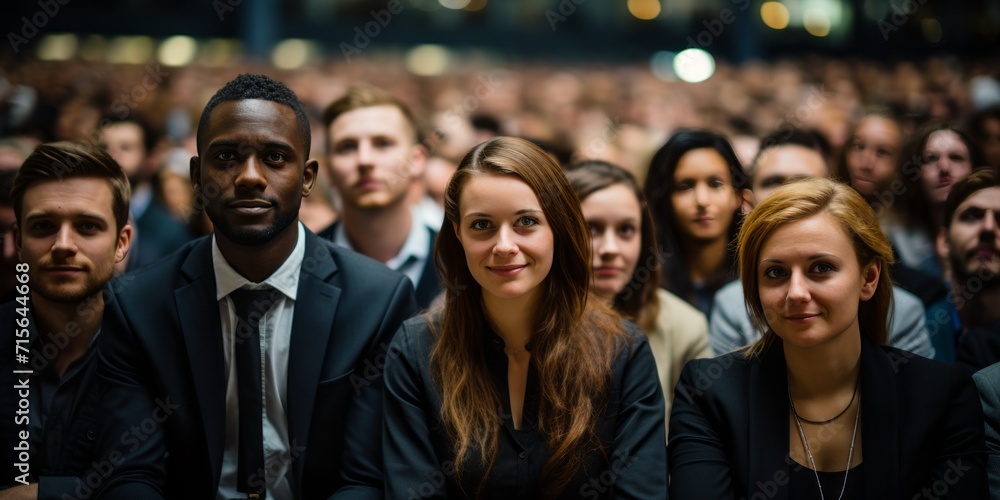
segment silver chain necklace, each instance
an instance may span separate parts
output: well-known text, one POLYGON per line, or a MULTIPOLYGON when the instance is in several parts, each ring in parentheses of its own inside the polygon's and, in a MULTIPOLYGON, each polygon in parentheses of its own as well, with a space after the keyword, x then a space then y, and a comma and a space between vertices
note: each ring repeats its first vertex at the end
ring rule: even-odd
MULTIPOLYGON (((810 447, 806 438, 800 419, 795 410, 791 396, 789 393, 789 401, 792 413, 796 423, 800 437, 808 458, 809 464, 813 471, 818 485, 821 500, 825 500, 822 486, 810 447)), ((846 489, 846 485, 853 458, 853 453, 855 445, 857 427, 860 419, 860 397, 859 399, 859 407, 856 416, 852 434, 852 438, 847 465, 845 470, 842 488, 837 500, 841 500, 846 489)))

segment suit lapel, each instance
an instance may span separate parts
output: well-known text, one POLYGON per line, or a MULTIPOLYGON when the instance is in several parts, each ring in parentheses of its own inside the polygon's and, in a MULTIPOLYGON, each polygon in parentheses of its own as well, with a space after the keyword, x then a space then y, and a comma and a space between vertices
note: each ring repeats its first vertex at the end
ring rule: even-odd
POLYGON ((906 359, 894 360, 873 343, 862 337, 861 384, 860 389, 863 433, 862 438, 863 463, 878 464, 877 475, 874 468, 868 468, 864 476, 864 489, 867 498, 891 498, 899 491, 900 479, 899 462, 899 421, 894 366, 906 359))
MULTIPOLYGON (((320 239, 312 233, 307 231, 306 238, 305 254, 300 275, 294 312, 287 378, 289 435, 292 452, 307 446, 316 392, 328 343, 332 332, 335 312, 337 308, 341 289, 327 282, 336 273, 336 267, 328 250, 320 239)), ((297 484, 301 486, 304 460, 300 457, 292 463, 297 484)))
MULTIPOLYGON (((768 484, 774 482, 777 474, 781 471, 787 479, 789 468, 788 458, 789 412, 787 382, 787 370, 780 341, 776 341, 769 347, 762 360, 751 364, 749 400, 749 417, 746 431, 749 436, 748 456, 742 458, 749 464, 749 478, 745 478, 749 496, 756 491, 759 484, 768 484)), ((773 498, 780 500, 786 500, 788 495, 788 487, 780 487, 773 498)))
POLYGON ((216 287, 211 254, 212 238, 204 238, 201 244, 194 248, 181 266, 181 273, 190 281, 187 285, 175 290, 174 294, 178 311, 185 311, 179 318, 182 334, 190 363, 191 373, 204 427, 210 462, 212 466, 213 484, 217 486, 220 476, 225 434, 225 412, 226 378, 219 306, 215 297, 216 287))
POLYGON ((434 246, 436 240, 437 232, 430 228, 426 228, 430 241, 428 248, 428 255, 420 277, 416 287, 415 294, 418 304, 422 307, 428 307, 441 291, 440 281, 435 264, 434 246))

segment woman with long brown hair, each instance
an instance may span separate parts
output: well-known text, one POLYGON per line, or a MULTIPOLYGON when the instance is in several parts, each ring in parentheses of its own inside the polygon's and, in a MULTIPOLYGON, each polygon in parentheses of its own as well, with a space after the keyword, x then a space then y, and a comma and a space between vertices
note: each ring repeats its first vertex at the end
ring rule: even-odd
POLYGON ((464 158, 445 192, 445 220, 434 252, 446 291, 443 309, 406 321, 390 347, 385 375, 385 413, 383 441, 387 498, 460 498, 666 498, 666 476, 662 392, 657 379, 655 363, 644 335, 633 327, 627 327, 602 302, 588 300, 591 245, 579 201, 557 163, 537 146, 520 139, 499 137, 480 144, 464 158))
POLYGON ((707 320, 701 312, 682 299, 660 287, 661 257, 658 251, 653 223, 641 185, 629 172, 618 166, 598 160, 586 160, 575 164, 568 169, 567 176, 580 199, 583 213, 590 228, 593 253, 593 279, 590 292, 627 319, 633 321, 646 333, 656 362, 661 384, 665 397, 667 422, 675 384, 685 363, 691 359, 711 357, 713 352, 709 349, 707 320))

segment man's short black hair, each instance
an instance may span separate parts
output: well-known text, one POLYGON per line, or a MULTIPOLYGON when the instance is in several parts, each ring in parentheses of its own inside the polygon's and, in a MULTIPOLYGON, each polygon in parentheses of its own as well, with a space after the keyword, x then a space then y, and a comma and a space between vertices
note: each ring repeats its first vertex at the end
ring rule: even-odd
POLYGON ((813 129, 806 129, 794 127, 782 127, 770 133, 762 138, 759 144, 759 148, 751 164, 749 171, 750 180, 756 176, 757 166, 764 152, 774 147, 791 146, 800 146, 815 151, 821 155, 825 162, 830 150, 830 144, 821 133, 813 129))
POLYGON ((216 92, 206 105, 200 119, 197 134, 197 147, 200 153, 204 139, 203 134, 207 129, 211 113, 217 105, 224 102, 254 99, 272 101, 289 107, 294 111, 296 118, 297 131, 304 142, 305 150, 305 157, 308 158, 311 145, 311 132, 308 116, 304 106, 294 93, 287 86, 264 75, 250 74, 240 74, 216 92))

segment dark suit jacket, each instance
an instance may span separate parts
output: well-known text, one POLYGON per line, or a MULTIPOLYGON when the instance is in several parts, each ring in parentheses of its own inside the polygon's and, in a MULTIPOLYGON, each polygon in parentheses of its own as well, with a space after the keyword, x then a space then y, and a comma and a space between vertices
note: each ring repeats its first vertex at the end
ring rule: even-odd
POLYGON ((129 255, 128 270, 137 269, 149 264, 175 251, 193 238, 191 232, 183 222, 175 217, 155 200, 151 200, 149 205, 140 217, 136 221, 136 237, 129 255))
MULTIPOLYGON (((420 223, 419 227, 426 230, 429 234, 428 257, 426 261, 415 290, 416 300, 419 308, 424 309, 428 309, 434 300, 441 293, 442 288, 434 260, 434 246, 438 232, 420 223)), ((330 226, 316 234, 322 238, 332 241, 341 221, 336 221, 330 226)))
POLYGON ((981 369, 972 376, 978 388, 985 419, 986 442, 988 453, 987 467, 991 498, 1000 498, 1000 362, 981 369))
MULTIPOLYGON (((85 483, 87 476, 100 477, 90 468, 94 461, 99 412, 99 399, 97 379, 97 358, 75 375, 79 390, 74 400, 67 428, 49 429, 53 434, 33 435, 29 436, 31 473, 29 482, 39 482, 39 500, 58 499, 66 495, 83 498, 91 494, 94 490, 85 483)), ((0 410, 3 416, 0 420, 0 456, 4 473, 0 481, 0 489, 18 485, 14 478, 25 473, 14 464, 20 463, 15 446, 22 446, 19 431, 30 430, 25 420, 14 420, 23 416, 15 414, 20 402, 19 391, 23 381, 29 380, 30 393, 41 390, 35 378, 50 362, 41 351, 34 350, 26 354, 16 348, 20 328, 16 322, 23 317, 16 310, 22 306, 16 300, 0 305, 0 410), (26 365, 17 364, 16 354, 25 354, 30 362, 26 365), (13 373, 15 370, 33 370, 35 375, 13 373)), ((38 334, 35 317, 32 311, 27 315, 29 335, 34 339, 38 334)), ((68 328, 64 332, 51 332, 54 344, 59 345, 60 337, 79 331, 68 328)), ((42 408, 31 408, 30 419, 41 419, 42 408)), ((91 308, 81 307, 79 315, 98 314, 91 308)), ((30 401, 38 401, 37 393, 31 395, 30 401)), ((106 299, 109 289, 105 287, 106 299)))
POLYGON ((960 337, 956 354, 956 362, 969 367, 973 372, 982 369, 1000 361, 1000 323, 991 327, 985 327, 973 328, 960 337))
MULTIPOLYGON (((108 498, 215 498, 219 481, 224 448, 226 379, 220 318, 209 236, 192 242, 156 264, 118 278, 114 287, 121 305, 113 310, 109 330, 101 345, 103 395, 99 450, 115 466, 101 494, 108 498)), ((306 229, 305 252, 294 311, 287 377, 287 414, 295 498, 325 498, 335 493, 353 498, 382 498, 380 435, 382 399, 382 369, 388 344, 401 323, 416 310, 411 285, 403 276, 374 261, 320 239, 306 229)))
MULTIPOLYGON (((927 492, 933 497, 968 500, 986 498, 985 447, 982 412, 975 386, 965 371, 890 347, 879 347, 866 340, 862 341, 860 395, 865 499, 909 499, 927 492)), ((786 366, 781 342, 774 343, 761 360, 746 360, 739 351, 713 359, 693 360, 686 365, 677 385, 670 424, 669 457, 671 478, 670 493, 675 500, 698 499, 763 498, 788 499, 789 465, 789 412, 786 366)))

